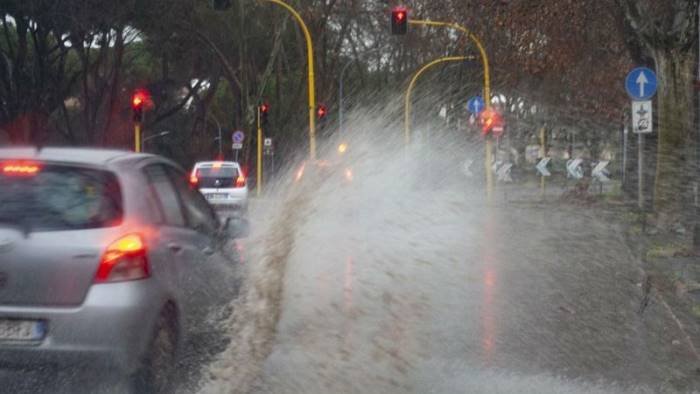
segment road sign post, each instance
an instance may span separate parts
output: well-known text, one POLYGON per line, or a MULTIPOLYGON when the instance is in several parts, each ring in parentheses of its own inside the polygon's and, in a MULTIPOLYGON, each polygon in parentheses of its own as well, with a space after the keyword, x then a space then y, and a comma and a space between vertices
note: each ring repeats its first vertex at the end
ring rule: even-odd
POLYGON ((275 166, 274 157, 273 142, 272 138, 266 137, 263 140, 263 170, 265 175, 264 182, 267 182, 267 179, 270 178, 270 174, 274 174, 274 170, 275 166))
POLYGON ((485 103, 482 97, 480 96, 473 96, 467 103, 467 107, 468 111, 475 115, 479 115, 484 109, 485 107, 485 103))
POLYGON ((243 147, 243 142, 245 139, 245 134, 244 132, 240 130, 236 130, 232 135, 232 149, 234 152, 234 159, 237 163, 238 162, 239 156, 239 152, 243 147))
POLYGON ((644 173, 643 168, 644 162, 643 158, 644 154, 644 137, 642 133, 638 133, 638 196, 638 206, 640 210, 644 210, 644 173))
POLYGON ((626 194, 627 188, 627 160, 628 151, 627 153, 628 141, 628 133, 629 135, 628 128, 625 121, 622 130, 622 157, 621 170, 622 178, 621 180, 623 189, 626 194))
POLYGON ((652 109, 653 105, 651 99, 656 93, 658 81, 655 72, 645 67, 639 67, 632 70, 628 75, 625 81, 625 87, 632 101, 632 120, 633 132, 638 135, 638 208, 643 211, 645 206, 644 191, 644 134, 653 133, 653 124, 652 109))
POLYGON ((233 143, 243 143, 245 138, 245 135, 243 131, 239 130, 236 130, 232 135, 232 139, 233 143))
POLYGON ((645 134, 653 132, 653 123, 652 102, 649 100, 645 101, 632 101, 632 114, 633 132, 637 134, 638 138, 638 206, 640 210, 643 210, 645 205, 644 198, 644 154, 645 134))
POLYGON ((625 87, 630 97, 635 101, 642 101, 651 99, 656 93, 658 81, 655 73, 651 69, 644 67, 639 67, 632 70, 628 75, 625 81, 625 87))
POLYGON ((632 110, 633 132, 637 134, 648 134, 653 132, 653 124, 652 101, 632 101, 632 110))

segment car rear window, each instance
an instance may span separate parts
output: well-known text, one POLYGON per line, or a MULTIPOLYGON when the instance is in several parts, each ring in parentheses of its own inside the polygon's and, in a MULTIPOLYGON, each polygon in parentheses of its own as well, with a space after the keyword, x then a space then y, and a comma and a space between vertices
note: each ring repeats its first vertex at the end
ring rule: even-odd
POLYGON ((238 168, 231 166, 212 167, 201 167, 196 170, 196 177, 199 179, 199 188, 217 188, 234 187, 236 180, 239 175, 238 168))
POLYGON ((0 225, 14 224, 30 231, 52 231, 86 229, 116 226, 121 223, 123 216, 122 194, 118 180, 112 172, 73 166, 36 163, 30 164, 16 164, 0 161, 0 225))

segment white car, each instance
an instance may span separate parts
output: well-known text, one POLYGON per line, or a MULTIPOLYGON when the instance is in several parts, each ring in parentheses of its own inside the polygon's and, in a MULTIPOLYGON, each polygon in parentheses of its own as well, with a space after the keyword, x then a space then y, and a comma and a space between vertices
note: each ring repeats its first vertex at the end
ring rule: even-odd
POLYGON ((246 215, 248 208, 248 191, 246 179, 238 163, 229 161, 207 161, 196 163, 190 175, 190 183, 198 188, 212 206, 223 215, 231 214, 246 215))

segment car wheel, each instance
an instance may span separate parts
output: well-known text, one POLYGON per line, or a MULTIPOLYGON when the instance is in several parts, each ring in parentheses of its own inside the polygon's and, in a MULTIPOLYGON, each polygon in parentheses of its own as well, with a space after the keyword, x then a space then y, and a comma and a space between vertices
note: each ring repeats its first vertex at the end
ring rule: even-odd
POLYGON ((133 376, 133 387, 135 393, 147 393, 151 394, 170 393, 171 391, 172 373, 175 367, 178 344, 178 333, 176 317, 175 313, 172 307, 166 307, 159 317, 157 324, 150 342, 148 350, 143 359, 140 367, 133 376))

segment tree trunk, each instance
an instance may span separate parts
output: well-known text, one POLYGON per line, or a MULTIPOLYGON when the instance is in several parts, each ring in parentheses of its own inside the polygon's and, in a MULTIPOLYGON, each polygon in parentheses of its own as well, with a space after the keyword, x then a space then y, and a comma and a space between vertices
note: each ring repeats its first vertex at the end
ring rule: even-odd
POLYGON ((675 49, 658 51, 654 54, 659 81, 658 96, 658 147, 656 173, 656 179, 654 187, 654 208, 658 216, 660 226, 668 225, 679 218, 683 207, 683 197, 686 196, 688 171, 692 169, 692 142, 690 138, 693 115, 693 84, 694 58, 687 52, 675 49))

